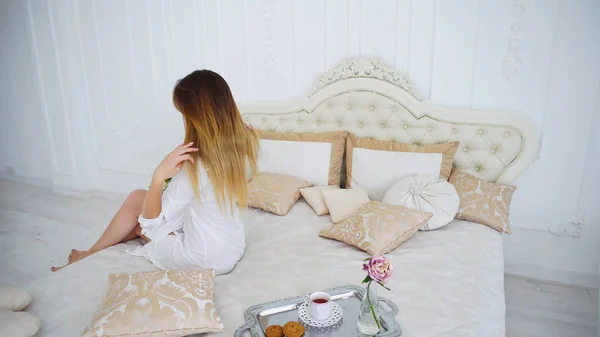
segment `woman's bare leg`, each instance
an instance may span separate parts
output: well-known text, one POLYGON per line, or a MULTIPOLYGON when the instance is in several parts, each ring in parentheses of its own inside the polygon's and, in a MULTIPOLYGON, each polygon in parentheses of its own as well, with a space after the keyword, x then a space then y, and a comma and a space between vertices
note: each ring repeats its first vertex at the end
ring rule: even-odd
MULTIPOLYGON (((71 250, 67 265, 80 260, 88 256, 101 250, 119 243, 131 240, 137 238, 141 232, 138 222, 138 217, 141 215, 143 202, 147 192, 146 190, 134 190, 127 198, 121 207, 117 212, 100 238, 91 248, 86 251, 71 250)), ((51 270, 56 271, 63 267, 52 267, 51 270)))

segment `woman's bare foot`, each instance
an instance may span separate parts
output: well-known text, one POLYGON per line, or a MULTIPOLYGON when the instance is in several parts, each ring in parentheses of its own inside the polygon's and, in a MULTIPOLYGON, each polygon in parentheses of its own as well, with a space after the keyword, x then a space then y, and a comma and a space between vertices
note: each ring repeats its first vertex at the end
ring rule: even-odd
POLYGON ((94 253, 91 251, 80 251, 73 249, 72 249, 70 254, 68 258, 68 263, 62 266, 58 267, 51 267, 51 272, 55 272, 63 268, 88 256, 94 253))
POLYGON ((78 261, 88 256, 94 253, 90 250, 86 251, 72 250, 72 251, 69 257, 69 263, 77 262, 78 261))

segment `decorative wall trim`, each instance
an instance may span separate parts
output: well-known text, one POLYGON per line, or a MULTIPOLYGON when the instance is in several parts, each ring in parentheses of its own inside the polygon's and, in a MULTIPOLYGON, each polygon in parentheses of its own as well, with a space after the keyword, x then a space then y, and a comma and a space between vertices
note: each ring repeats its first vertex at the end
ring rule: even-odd
POLYGON ((481 30, 481 16, 482 0, 478 0, 477 5, 476 35, 475 36, 472 71, 471 78, 471 82, 469 104, 469 106, 472 110, 474 106, 474 99, 476 78, 479 61, 479 49, 481 30))
POLYGON ((49 142, 54 171, 58 171, 55 146, 53 133, 51 129, 46 92, 45 90, 41 65, 40 60, 39 51, 37 45, 37 36, 35 32, 33 21, 33 16, 31 8, 31 0, 27 0, 26 3, 28 26, 29 25, 31 41, 36 67, 36 72, 38 79, 39 88, 42 102, 46 128, 49 138, 49 142))
POLYGON ((175 24, 175 20, 173 16, 173 2, 168 0, 167 4, 167 8, 163 15, 167 15, 168 21, 164 19, 163 24, 163 31, 166 31, 165 27, 168 27, 168 33, 166 33, 168 40, 165 37, 165 45, 169 44, 169 48, 165 48, 167 55, 165 59, 167 63, 167 78, 174 78, 175 73, 176 63, 177 62, 175 57, 167 57, 172 55, 175 51, 175 46, 174 41, 175 41, 173 28, 175 24), (167 26, 164 23, 168 23, 167 26))
MULTIPOLYGON (((206 2, 202 1, 200 3, 200 8, 202 19, 202 39, 203 39, 202 43, 205 47, 206 46, 208 45, 207 32, 206 15, 207 13, 205 3, 206 2)), ((208 62, 208 49, 210 48, 203 48, 203 53, 205 68, 208 68, 207 64, 208 62)))
POLYGON ((508 43, 507 50, 503 58, 501 67, 503 75, 510 81, 517 77, 524 65, 521 56, 521 46, 522 38, 521 34, 523 29, 523 17, 525 14, 527 7, 527 0, 514 0, 512 4, 512 21, 510 26, 511 32, 511 36, 508 43))
POLYGON ((408 9, 407 11, 408 15, 407 22, 405 22, 407 28, 404 32, 408 37, 407 41, 407 45, 403 46, 400 45, 399 40, 402 29, 403 18, 401 20, 401 13, 403 13, 403 9, 400 1, 396 1, 396 10, 395 17, 397 22, 395 28, 396 29, 394 41, 394 63, 396 69, 403 69, 408 73, 410 62, 411 33, 412 29, 412 7, 413 5, 411 0, 406 2, 408 9), (401 64, 399 61, 400 59, 400 55, 403 51, 406 55, 405 64, 401 64))
POLYGON ((583 218, 582 212, 578 211, 575 217, 576 218, 564 223, 548 227, 548 232, 555 235, 563 237, 581 238, 582 234, 583 218))
POLYGON ((224 58, 224 30, 222 24, 221 12, 220 5, 224 3, 221 0, 216 3, 216 14, 215 12, 216 17, 217 39, 217 52, 218 66, 219 72, 223 73, 225 71, 224 58))
POLYGON ((57 40, 55 24, 55 15, 52 9, 54 2, 48 1, 47 4, 51 38, 53 43, 53 47, 55 58, 59 89, 62 106, 62 114, 66 129, 67 144, 71 167, 71 172, 66 172, 60 169, 60 165, 58 165, 56 172, 60 174, 71 176, 77 176, 78 172, 75 163, 75 156, 73 152, 73 144, 71 132, 71 126, 70 119, 67 113, 69 109, 65 92, 65 88, 63 76, 62 62, 57 40))
MULTIPOLYGON (((130 65, 129 64, 130 69, 129 76, 131 77, 131 81, 133 93, 133 105, 130 111, 124 113, 121 111, 116 111, 112 109, 108 109, 107 103, 105 101, 106 112, 105 110, 104 118, 109 131, 115 136, 130 139, 134 138, 138 132, 140 127, 140 123, 124 123, 117 117, 129 114, 135 114, 137 117, 140 113, 139 108, 139 103, 137 98, 138 90, 134 66, 134 62, 130 24, 128 6, 126 0, 123 4, 123 9, 126 20, 126 36, 128 44, 127 52, 130 65)), ((99 47, 99 54, 101 62, 104 62, 103 49, 99 47)))
MULTIPOLYGON (((164 56, 164 65, 166 73, 166 77, 170 77, 172 74, 172 65, 169 61, 170 57, 170 53, 169 52, 173 50, 173 46, 172 42, 173 40, 170 36, 165 27, 167 26, 167 18, 165 17, 167 10, 164 5, 165 1, 160 1, 160 6, 162 23, 161 27, 163 42, 163 46, 170 46, 167 48, 162 48, 164 56)), ((172 23, 170 26, 172 27, 172 23)))
MULTIPOLYGON (((146 28, 148 32, 148 44, 150 52, 149 56, 151 64, 151 71, 154 99, 157 105, 159 104, 158 83, 156 71, 156 61, 154 51, 153 34, 150 21, 151 19, 150 12, 150 8, 147 1, 145 2, 146 16, 146 28)), ((196 41, 196 44, 199 44, 198 41, 196 41)))
POLYGON ((537 281, 563 285, 586 287, 597 289, 600 289, 600 274, 588 274, 550 268, 544 266, 534 265, 519 262, 505 261, 505 275, 515 276, 537 281))
MULTIPOLYGON (((104 112, 103 116, 107 116, 109 111, 107 102, 108 98, 106 86, 106 82, 104 74, 104 61, 102 56, 100 42, 98 38, 99 34, 98 22, 96 10, 96 1, 92 1, 92 14, 94 30, 95 39, 96 51, 98 57, 100 81, 102 90, 102 102, 104 112)), ((92 118, 92 124, 95 122, 92 118)), ((96 159, 98 162, 99 164, 99 159, 96 159)))
POLYGON ((360 55, 361 51, 361 46, 360 46, 362 31, 362 19, 360 10, 361 10, 361 0, 347 0, 347 13, 346 11, 347 18, 347 54, 354 56, 360 55))
POLYGON ((324 40, 323 53, 324 57, 323 58, 324 62, 323 67, 323 71, 327 71, 328 59, 328 47, 327 49, 328 43, 328 6, 329 2, 330 1, 327 0, 323 1, 324 9, 324 16, 323 14, 324 22, 323 26, 324 28, 324 33, 323 35, 324 37, 323 42, 324 40))
MULTIPOLYGON (((197 3, 196 1, 192 1, 192 19, 193 29, 194 27, 192 34, 193 35, 194 57, 195 62, 201 63, 200 62, 200 47, 201 45, 198 36, 199 27, 196 12, 197 14, 197 3)), ((148 6, 146 2, 146 7, 148 6)))
POLYGON ((318 91, 331 84, 337 82, 350 78, 369 78, 378 79, 394 85, 402 89, 410 94, 418 100, 422 100, 413 83, 407 76, 388 66, 379 60, 368 58, 357 58, 343 61, 334 68, 318 78, 317 83, 309 93, 309 97, 313 95, 318 91))
MULTIPOLYGON (((91 142, 93 147, 94 154, 98 153, 98 148, 96 136, 97 134, 93 121, 91 100, 89 87, 88 72, 86 67, 85 60, 84 51, 82 42, 81 31, 80 29, 75 29, 76 33, 78 48, 79 56, 81 64, 83 74, 82 75, 84 83, 84 89, 85 99, 87 110, 87 119, 88 125, 90 129, 91 142)), ((77 26, 80 26, 80 16, 77 1, 73 1, 72 4, 73 5, 74 17, 77 26)))
POLYGON ((275 41, 273 29, 273 15, 275 11, 274 5, 277 0, 262 0, 262 7, 263 19, 265 34, 265 43, 264 48, 263 63, 264 71, 268 78, 273 77, 276 73, 275 45, 275 41))
POLYGON ((243 0, 244 20, 244 47, 245 53, 244 57, 245 67, 245 81, 246 89, 245 87, 246 95, 246 100, 249 100, 252 96, 250 76, 251 75, 250 70, 250 51, 248 35, 249 28, 248 25, 248 0, 243 0))

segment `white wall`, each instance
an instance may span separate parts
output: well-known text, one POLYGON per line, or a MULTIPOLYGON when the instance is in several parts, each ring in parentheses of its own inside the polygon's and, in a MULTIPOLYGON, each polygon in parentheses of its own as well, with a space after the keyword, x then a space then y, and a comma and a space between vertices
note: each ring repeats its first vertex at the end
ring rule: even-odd
POLYGON ((29 179, 62 188, 123 193, 147 185, 149 174, 162 155, 182 139, 181 118, 171 105, 170 91, 176 80, 195 68, 209 68, 218 71, 229 81, 237 100, 284 100, 304 95, 318 75, 348 56, 377 56, 409 74, 422 95, 447 106, 513 110, 531 117, 543 132, 541 157, 516 183, 519 187, 511 207, 515 233, 505 238, 507 263, 597 275, 599 266, 600 217, 597 209, 600 167, 597 101, 600 79, 600 3, 594 0, 375 0, 194 0, 110 0, 5 0, 0 3, 1 46, 0 95, 2 149, 0 153, 0 170, 18 175, 13 179, 29 179))
POLYGON ((2 3, 0 9, 0 143, 1 147, 0 156, 0 171, 10 166, 21 175, 44 181, 52 180, 54 172, 54 165, 52 159, 52 149, 49 142, 50 138, 45 117, 44 103, 40 98, 40 93, 38 84, 38 75, 34 62, 34 54, 30 42, 30 32, 23 8, 12 3, 2 3))

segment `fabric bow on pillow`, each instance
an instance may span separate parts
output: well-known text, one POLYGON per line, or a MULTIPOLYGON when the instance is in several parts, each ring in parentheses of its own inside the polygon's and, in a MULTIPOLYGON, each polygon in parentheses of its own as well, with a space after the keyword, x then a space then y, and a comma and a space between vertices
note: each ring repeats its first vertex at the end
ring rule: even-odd
POLYGON ((456 190, 453 185, 442 179, 438 179, 425 175, 417 175, 402 179, 389 189, 382 201, 387 204, 399 205, 414 209, 432 213, 433 215, 423 227, 422 230, 431 230, 439 228, 448 224, 454 219, 460 204, 460 199, 456 190))

